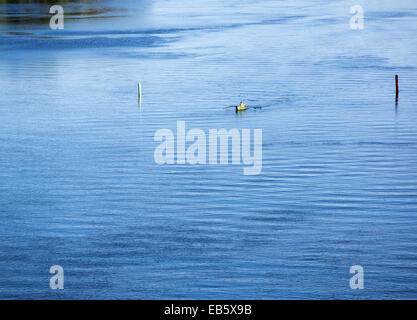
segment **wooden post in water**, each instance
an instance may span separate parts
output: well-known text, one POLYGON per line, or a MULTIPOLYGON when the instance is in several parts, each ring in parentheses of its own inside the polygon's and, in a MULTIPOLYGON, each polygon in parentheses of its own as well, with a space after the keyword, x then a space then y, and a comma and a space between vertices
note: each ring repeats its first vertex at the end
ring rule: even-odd
POLYGON ((399 95, 399 80, 398 75, 395 75, 396 91, 396 105, 398 105, 399 95))

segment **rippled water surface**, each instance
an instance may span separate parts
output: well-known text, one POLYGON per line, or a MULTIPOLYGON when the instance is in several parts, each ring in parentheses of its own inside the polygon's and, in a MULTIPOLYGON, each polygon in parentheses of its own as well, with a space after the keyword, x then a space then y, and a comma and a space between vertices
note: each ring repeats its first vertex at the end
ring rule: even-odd
POLYGON ((49 2, 27 5, 12 1, 0 1, 0 297, 42 299, 116 298, 149 299, 165 298, 250 299, 417 298, 417 6, 413 0, 383 1, 207 1, 98 1, 62 2, 66 13, 65 30, 49 30, 49 2), (167 127, 175 131, 177 120, 185 120, 187 129, 234 128, 263 128, 263 168, 260 176, 244 176, 242 165, 157 165, 154 160, 156 130, 167 127), (365 269, 365 289, 353 291, 349 286, 349 266, 360 264, 365 269), (54 291, 49 288, 50 265, 62 265, 65 271, 65 290, 54 291), (350 7, 357 3, 364 6, 365 30, 350 30, 350 7), (263 109, 251 109, 240 115, 223 107, 244 100, 263 109), (394 74, 400 77, 400 101, 395 108, 394 74), (136 85, 140 80, 143 88, 143 106, 138 106, 136 85))

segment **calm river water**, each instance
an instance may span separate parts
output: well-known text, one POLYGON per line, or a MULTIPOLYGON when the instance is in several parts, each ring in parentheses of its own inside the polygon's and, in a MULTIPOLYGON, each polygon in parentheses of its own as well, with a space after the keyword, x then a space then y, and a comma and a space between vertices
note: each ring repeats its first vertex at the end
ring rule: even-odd
POLYGON ((199 299, 332 299, 417 298, 417 36, 417 6, 414 0, 354 1, 157 0, 153 1, 104 1, 62 2, 66 13, 64 30, 49 30, 49 6, 38 4, 16 4, 16 0, 0 2, 0 298, 61 299, 199 299), (175 129, 178 120, 185 121, 187 129, 263 129, 263 168, 260 175, 243 176, 244 165, 156 165, 154 133, 159 129, 175 129), (65 290, 49 289, 49 267, 60 264, 65 270, 65 290), (351 290, 349 284, 351 265, 362 265, 365 273, 365 290, 351 290), (365 23, 364 30, 351 30, 349 7, 358 4, 364 7, 365 23), (222 107, 242 101, 263 108, 237 114, 222 107), (400 75, 400 100, 395 108, 394 74, 400 75), (143 92, 142 107, 138 106, 137 85, 140 80, 143 92))

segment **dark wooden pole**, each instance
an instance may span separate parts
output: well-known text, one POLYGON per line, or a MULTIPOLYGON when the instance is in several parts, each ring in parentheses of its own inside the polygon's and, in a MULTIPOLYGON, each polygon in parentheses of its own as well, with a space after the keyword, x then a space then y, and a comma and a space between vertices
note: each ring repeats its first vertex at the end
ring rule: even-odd
POLYGON ((395 75, 396 91, 396 105, 398 104, 399 96, 399 82, 398 75, 395 75))

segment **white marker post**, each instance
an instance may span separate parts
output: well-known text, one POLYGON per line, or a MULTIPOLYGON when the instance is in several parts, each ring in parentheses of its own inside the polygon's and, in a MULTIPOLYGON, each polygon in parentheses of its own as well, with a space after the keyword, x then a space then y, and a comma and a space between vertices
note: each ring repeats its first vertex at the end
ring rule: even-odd
POLYGON ((139 81, 138 86, 138 100, 141 107, 142 97, 141 88, 141 84, 139 81))

